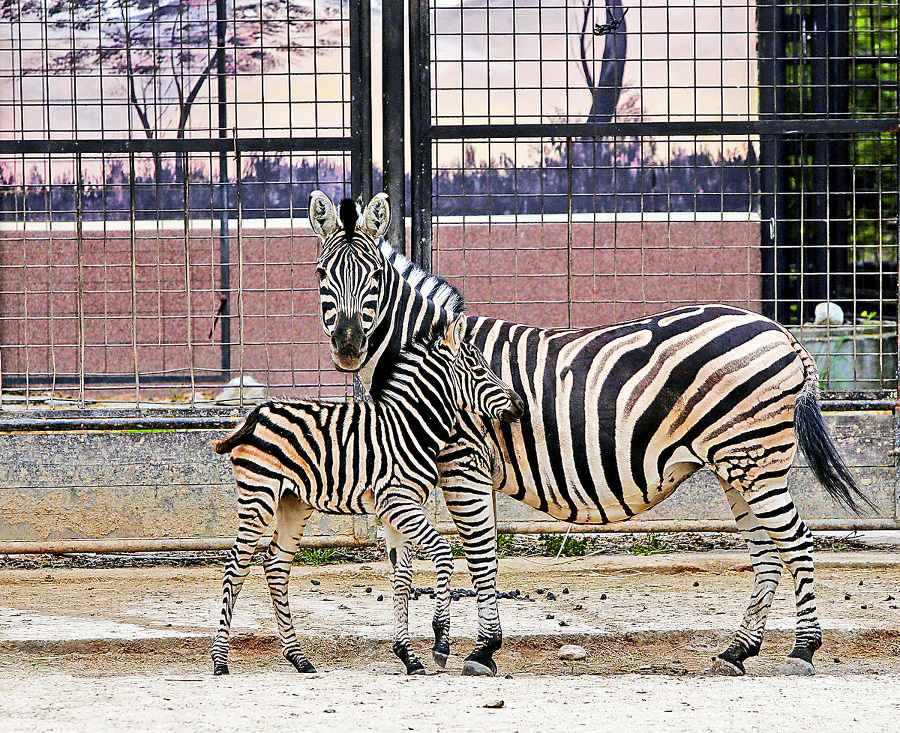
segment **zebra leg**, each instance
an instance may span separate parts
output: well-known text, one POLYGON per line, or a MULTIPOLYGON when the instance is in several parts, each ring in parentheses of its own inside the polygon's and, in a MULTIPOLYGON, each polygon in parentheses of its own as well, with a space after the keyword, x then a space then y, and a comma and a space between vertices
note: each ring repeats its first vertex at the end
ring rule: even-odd
POLYGON ((781 559, 794 581, 797 615, 794 647, 786 662, 779 670, 779 674, 804 675, 814 675, 815 669, 812 660, 813 654, 821 645, 821 628, 818 620, 813 578, 814 568, 811 554, 812 546, 812 535, 799 515, 788 491, 786 479, 787 468, 779 472, 768 466, 767 475, 751 482, 752 490, 746 490, 742 492, 757 524, 767 533, 777 549, 781 559))
POLYGON ((289 603, 288 589, 292 561, 297 552, 302 534, 312 511, 311 507, 301 502, 294 494, 287 492, 281 496, 276 513, 276 527, 264 563, 264 567, 267 583, 273 603, 284 657, 301 673, 312 673, 317 671, 302 652, 294 629, 289 603))
POLYGON ((492 478, 489 473, 472 466, 441 464, 442 487, 447 508, 456 526, 464 548, 467 564, 476 591, 478 612, 478 628, 476 645, 463 664, 463 675, 490 676, 497 675, 497 666, 492 656, 502 645, 502 630, 500 624, 496 590, 497 560, 492 478))
POLYGON ((272 518, 274 511, 273 495, 255 487, 245 487, 239 482, 240 493, 239 502, 239 528, 235 542, 225 563, 222 592, 222 604, 219 627, 211 651, 215 676, 229 674, 227 659, 229 648, 230 625, 235 602, 250 568, 252 556, 261 537, 272 518))
POLYGON ((394 641, 392 647, 393 652, 404 664, 407 674, 425 674, 425 669, 418 657, 411 651, 408 628, 408 609, 409 595, 412 577, 412 546, 402 534, 385 521, 385 539, 388 556, 391 566, 391 581, 393 592, 394 622, 394 641))
MULTIPOLYGON (((413 501, 399 501, 395 499, 383 515, 387 525, 402 535, 408 546, 412 543, 418 544, 429 554, 435 566, 436 574, 436 609, 432 624, 435 635, 435 642, 433 648, 433 657, 438 664, 444 667, 450 652, 449 629, 449 613, 450 597, 449 590, 453 567, 452 553, 448 542, 440 536, 428 520, 421 505, 413 501)), ((402 631, 408 635, 408 626, 405 622, 402 631)), ((411 567, 408 571, 408 576, 411 581, 411 567)), ((411 565, 411 551, 408 561, 411 565)))
POLYGON ((746 501, 739 491, 720 478, 738 527, 747 542, 754 573, 754 585, 750 602, 740 627, 728 648, 713 659, 711 673, 738 677, 745 673, 743 662, 748 658, 757 655, 761 647, 766 620, 782 571, 782 567, 777 548, 767 532, 759 524, 746 501))

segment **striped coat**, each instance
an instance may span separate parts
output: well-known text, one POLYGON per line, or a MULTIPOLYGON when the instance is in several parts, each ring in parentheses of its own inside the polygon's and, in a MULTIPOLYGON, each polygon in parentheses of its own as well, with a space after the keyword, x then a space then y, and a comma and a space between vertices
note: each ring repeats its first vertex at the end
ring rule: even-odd
MULTIPOLYGON (((827 434, 818 405, 817 373, 814 361, 783 327, 759 315, 725 305, 685 307, 611 327, 569 330, 546 329, 470 315, 464 338, 480 348, 493 369, 521 395, 527 409, 515 427, 461 416, 456 436, 440 457, 441 483, 447 505, 463 540, 479 601, 479 639, 463 670, 477 675, 497 672, 492 656, 502 639, 496 605, 492 491, 498 490, 565 521, 604 523, 627 519, 659 503, 690 475, 706 466, 721 482, 738 525, 748 541, 755 572, 752 600, 732 644, 717 657, 716 672, 743 673, 743 661, 759 651, 766 616, 784 562, 793 577, 798 615, 795 645, 784 671, 811 673, 813 653, 822 642, 814 596, 811 538, 789 495, 786 478, 799 444, 815 474, 836 500, 856 510, 865 501, 827 434), (490 466, 480 473, 471 466, 490 466)), ((367 282, 360 349, 345 361, 343 353, 333 352, 336 364, 374 382, 389 367, 402 345, 431 322, 436 303, 460 297, 449 285, 423 272, 381 241, 390 214, 386 198, 377 195, 356 220, 339 220, 326 196, 312 194, 310 223, 323 242, 318 264, 321 300, 352 319, 362 294, 355 283, 367 282)))

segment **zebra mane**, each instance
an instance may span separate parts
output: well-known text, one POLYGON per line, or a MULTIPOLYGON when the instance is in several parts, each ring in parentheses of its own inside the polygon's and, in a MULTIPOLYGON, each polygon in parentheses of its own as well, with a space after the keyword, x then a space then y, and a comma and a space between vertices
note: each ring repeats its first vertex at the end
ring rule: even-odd
POLYGON ((453 317, 465 311, 466 305, 462 293, 455 287, 442 278, 429 273, 392 248, 386 239, 382 239, 380 243, 380 250, 389 263, 412 288, 438 307, 448 311, 453 317))
POLYGON ((403 384, 403 375, 409 375, 411 367, 414 371, 427 356, 430 350, 436 348, 438 343, 444 335, 436 326, 426 334, 417 336, 400 351, 395 361, 390 364, 390 368, 383 373, 377 382, 373 382, 368 391, 375 400, 387 389, 396 384, 403 384))

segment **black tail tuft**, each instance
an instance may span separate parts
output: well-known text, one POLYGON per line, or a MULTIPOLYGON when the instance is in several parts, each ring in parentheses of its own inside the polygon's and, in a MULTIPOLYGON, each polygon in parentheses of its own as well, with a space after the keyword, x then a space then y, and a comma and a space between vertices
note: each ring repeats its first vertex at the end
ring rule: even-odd
POLYGON ((242 425, 233 432, 224 438, 212 442, 212 446, 216 453, 221 454, 230 453, 235 447, 243 442, 245 437, 252 433, 259 419, 259 411, 267 405, 262 404, 255 407, 247 417, 242 425))
POLYGON ((855 480, 841 458, 824 422, 819 405, 816 389, 804 389, 798 397, 795 406, 794 420, 796 437, 814 475, 834 500, 860 515, 866 510, 861 503, 870 509, 877 512, 878 508, 858 487, 855 480))

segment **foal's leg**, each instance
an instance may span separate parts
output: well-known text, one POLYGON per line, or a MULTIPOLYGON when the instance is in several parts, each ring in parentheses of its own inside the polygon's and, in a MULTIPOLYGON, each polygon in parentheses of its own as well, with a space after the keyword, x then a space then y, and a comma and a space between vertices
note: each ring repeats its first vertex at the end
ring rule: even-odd
POLYGON ((315 668, 302 653, 293 625, 289 603, 288 588, 292 562, 297 552, 302 534, 313 509, 300 501, 293 493, 287 492, 281 496, 276 512, 276 527, 264 563, 266 578, 273 603, 281 641, 283 655, 300 672, 316 672, 315 668))
POLYGON ((394 624, 394 634, 393 651, 405 665, 407 674, 424 674, 425 670, 421 662, 411 650, 408 629, 408 605, 412 574, 412 546, 401 533, 385 522, 385 539, 389 560, 391 564, 391 581, 393 592, 394 624))
POLYGON ((436 609, 432 624, 435 635, 435 642, 433 648, 433 657, 441 666, 445 665, 450 651, 449 628, 450 581, 452 576, 453 566, 452 552, 448 542, 442 538, 428 521, 422 506, 412 500, 398 501, 396 498, 382 515, 386 524, 403 535, 407 542, 418 544, 429 554, 435 566, 436 574, 436 609))
POLYGON ((474 648, 463 664, 463 675, 495 675, 498 669, 492 655, 502 646, 502 636, 497 599, 496 578, 498 570, 493 495, 493 479, 481 454, 465 445, 448 447, 440 458, 441 487, 447 508, 455 524, 464 548, 467 564, 477 596, 478 620, 477 640, 474 648))
POLYGON ((237 467, 235 471, 240 492, 238 508, 239 528, 235 542, 226 561, 222 589, 222 605, 218 631, 211 649, 211 654, 214 665, 214 675, 223 675, 229 673, 227 658, 229 647, 230 626, 234 604, 250 568, 251 559, 259 540, 272 518, 280 486, 280 482, 275 486, 252 486, 242 483, 237 467))

